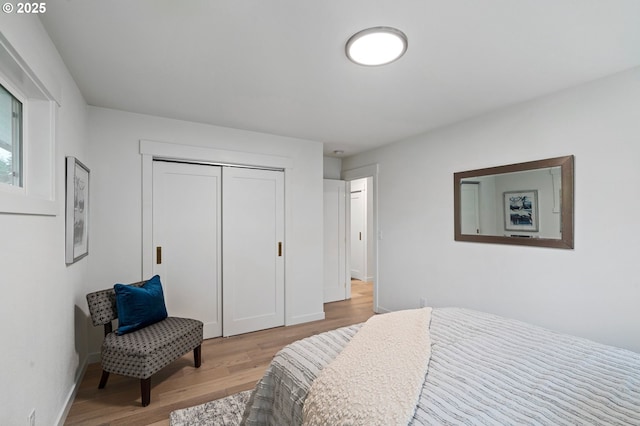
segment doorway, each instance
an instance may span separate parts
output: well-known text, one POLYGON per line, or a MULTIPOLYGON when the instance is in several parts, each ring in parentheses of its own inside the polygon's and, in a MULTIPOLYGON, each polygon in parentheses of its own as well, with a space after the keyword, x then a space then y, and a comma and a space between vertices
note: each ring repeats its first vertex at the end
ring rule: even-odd
MULTIPOLYGON (((376 164, 343 171, 342 178, 349 183, 351 187, 350 192, 354 189, 361 188, 363 181, 365 186, 366 202, 362 201, 366 225, 362 231, 353 232, 349 231, 350 236, 349 241, 351 246, 351 242, 356 236, 360 242, 360 236, 359 232, 363 232, 362 257, 364 265, 361 268, 363 273, 360 275, 365 281, 370 282, 373 288, 373 311, 377 313, 383 312, 378 303, 378 284, 379 279, 378 264, 378 241, 382 235, 381 231, 378 227, 377 198, 377 190, 378 164, 376 164)), ((347 261, 350 265, 352 261, 351 247, 347 250, 348 259, 347 261)), ((348 205, 352 208, 351 201, 348 205)), ((346 198, 350 200, 351 196, 346 198)))
POLYGON ((480 182, 468 182, 462 181, 460 187, 461 207, 460 211, 461 231, 462 234, 480 234, 479 198, 479 192, 480 182))
POLYGON ((350 259, 349 264, 350 266, 351 278, 366 282, 371 281, 372 275, 369 270, 370 259, 372 252, 369 242, 372 232, 371 208, 369 204, 371 197, 368 196, 368 189, 371 185, 372 178, 368 177, 354 180, 350 182, 350 259))

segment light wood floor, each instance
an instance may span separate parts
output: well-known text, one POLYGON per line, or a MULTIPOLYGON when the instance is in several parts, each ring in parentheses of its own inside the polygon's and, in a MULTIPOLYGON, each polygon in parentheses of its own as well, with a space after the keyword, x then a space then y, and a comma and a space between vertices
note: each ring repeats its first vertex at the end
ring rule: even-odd
POLYGON ((336 328, 361 322, 373 315, 372 284, 353 280, 351 300, 325 304, 325 320, 287 327, 282 327, 226 338, 207 339, 202 344, 202 366, 198 369, 193 368, 193 353, 188 354, 163 369, 152 377, 151 404, 141 408, 139 380, 112 374, 105 389, 97 389, 101 372, 100 363, 89 365, 66 420, 65 425, 169 425, 169 415, 171 411, 204 403, 241 391, 251 389, 262 376, 273 356, 283 347, 296 340, 336 328))

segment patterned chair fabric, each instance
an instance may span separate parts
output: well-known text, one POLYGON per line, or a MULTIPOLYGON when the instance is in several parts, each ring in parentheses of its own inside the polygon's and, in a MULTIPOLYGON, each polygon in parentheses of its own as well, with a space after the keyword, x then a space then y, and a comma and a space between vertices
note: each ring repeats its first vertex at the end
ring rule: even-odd
POLYGON ((197 320, 173 317, 169 317, 164 320, 131 333, 120 336, 113 332, 105 336, 102 346, 102 366, 103 370, 113 373, 144 379, 149 377, 173 361, 194 349, 201 344, 203 333, 203 323, 197 320))
MULTIPOLYGON (((91 293, 86 296, 91 317, 94 326, 105 325, 118 318, 116 303, 115 289, 111 288, 91 293)), ((143 285, 145 281, 134 283, 129 285, 139 287, 143 285)))
MULTIPOLYGON (((194 359, 196 368, 200 366, 200 349, 203 338, 203 323, 197 320, 184 318, 170 317, 156 323, 133 332, 118 336, 112 329, 111 322, 118 318, 115 293, 112 288, 91 293, 86 296, 93 325, 105 327, 105 335, 102 346, 102 364, 103 374, 98 388, 103 388, 106 384, 109 373, 113 373, 141 379, 142 405, 147 406, 150 401, 150 377, 162 368, 190 351, 194 350, 194 359)), ((130 285, 141 287, 145 282, 139 282, 130 285)))

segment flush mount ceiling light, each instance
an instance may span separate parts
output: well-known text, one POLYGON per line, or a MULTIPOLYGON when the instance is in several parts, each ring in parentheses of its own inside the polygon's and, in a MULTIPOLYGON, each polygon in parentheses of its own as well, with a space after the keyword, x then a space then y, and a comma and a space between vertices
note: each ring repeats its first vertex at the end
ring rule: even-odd
POLYGON ((407 38, 404 33, 394 28, 388 27, 375 27, 363 30, 353 35, 348 41, 345 48, 347 57, 356 64, 368 66, 376 66, 390 63, 400 58, 407 51, 407 38))

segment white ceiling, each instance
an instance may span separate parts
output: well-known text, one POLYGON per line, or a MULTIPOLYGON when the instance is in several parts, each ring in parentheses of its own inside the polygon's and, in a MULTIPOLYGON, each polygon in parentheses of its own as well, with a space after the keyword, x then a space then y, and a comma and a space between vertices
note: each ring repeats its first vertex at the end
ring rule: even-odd
POLYGON ((640 65, 640 0, 202 0, 50 0, 41 19, 89 105, 321 141, 327 155, 338 148, 349 155, 392 142, 495 109, 540 96, 640 65), (346 60, 343 46, 353 33, 372 26, 395 26, 409 37, 408 51, 398 62, 382 67, 360 67, 346 60))

